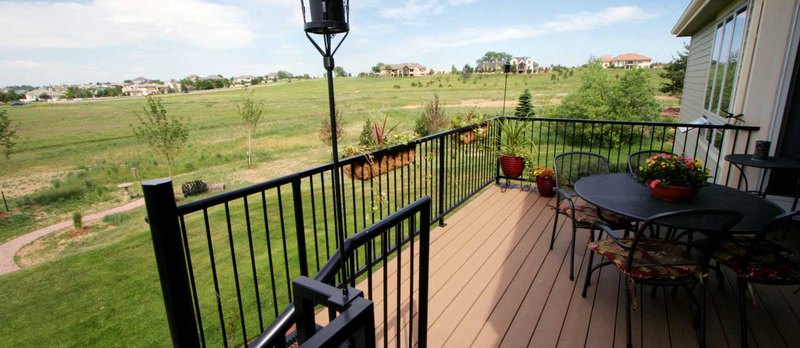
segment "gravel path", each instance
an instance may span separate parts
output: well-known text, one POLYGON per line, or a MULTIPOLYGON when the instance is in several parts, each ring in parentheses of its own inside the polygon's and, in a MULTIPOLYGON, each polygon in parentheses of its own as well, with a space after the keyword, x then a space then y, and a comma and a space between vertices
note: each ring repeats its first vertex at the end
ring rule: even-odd
MULTIPOLYGON (((26 245, 46 235, 68 228, 72 226, 72 221, 65 221, 26 234, 15 238, 7 242, 0 245, 0 275, 10 273, 20 269, 20 267, 14 262, 14 257, 17 252, 26 245)), ((94 221, 99 220, 108 215, 128 211, 144 205, 144 199, 139 199, 124 205, 108 210, 83 217, 83 223, 88 223, 94 221)))

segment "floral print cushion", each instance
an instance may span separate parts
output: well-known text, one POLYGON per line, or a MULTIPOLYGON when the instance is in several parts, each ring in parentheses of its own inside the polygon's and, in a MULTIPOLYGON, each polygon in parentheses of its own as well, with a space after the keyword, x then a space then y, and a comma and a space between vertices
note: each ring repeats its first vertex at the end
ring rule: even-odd
MULTIPOLYGON (((621 271, 634 279, 675 279, 694 274, 698 274, 702 271, 699 265, 693 265, 696 261, 686 255, 685 249, 666 241, 650 239, 641 239, 637 245, 637 251, 634 255, 633 266, 630 273, 627 272, 628 259, 630 250, 610 239, 590 243, 588 247, 610 261, 621 271)), ((619 239, 619 243, 630 245, 634 240, 629 239, 619 239)))
POLYGON ((727 241, 722 243, 721 247, 715 252, 714 258, 734 271, 740 277, 749 281, 764 282, 800 282, 800 265, 796 261, 799 255, 782 252, 774 248, 761 247, 754 251, 754 253, 749 263, 745 259, 746 248, 744 244, 727 241))
POLYGON ((575 206, 575 216, 572 216, 571 208, 568 200, 564 199, 561 203, 559 207, 560 212, 572 218, 578 224, 586 226, 590 226, 596 222, 603 222, 618 225, 627 225, 631 221, 623 216, 606 211, 602 211, 602 219, 600 218, 600 214, 597 207, 577 197, 573 197, 572 200, 575 206))

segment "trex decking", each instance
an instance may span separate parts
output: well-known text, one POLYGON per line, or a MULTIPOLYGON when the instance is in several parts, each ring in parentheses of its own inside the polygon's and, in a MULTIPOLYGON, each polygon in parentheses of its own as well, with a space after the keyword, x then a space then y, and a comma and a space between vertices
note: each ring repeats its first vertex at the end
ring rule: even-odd
MULTIPOLYGON (((568 275, 569 224, 559 220, 559 233, 553 251, 548 248, 553 224, 553 200, 541 197, 536 193, 513 188, 504 193, 496 186, 491 186, 447 219, 447 226, 432 230, 431 239, 428 344, 432 347, 522 347, 613 347, 625 345, 624 292, 626 288, 624 279, 616 269, 607 267, 595 273, 587 298, 580 295, 588 255, 585 251, 589 231, 579 230, 576 254, 576 281, 570 281, 568 275)), ((637 288, 638 311, 633 312, 634 346, 653 347, 697 347, 696 333, 692 326, 687 294, 682 289, 674 299, 669 291, 660 290, 651 298, 650 288, 637 288)), ((800 296, 793 293, 796 287, 755 286, 755 303, 749 306, 751 347, 800 347, 800 296)), ((737 304, 731 276, 726 277, 725 290, 719 291, 712 273, 712 287, 708 301, 708 342, 711 347, 739 347, 739 324, 737 304)), ((383 303, 386 298, 388 305, 388 346, 395 346, 396 319, 396 263, 390 262, 387 268, 389 289, 387 297, 382 294, 382 281, 373 284, 378 347, 384 347, 383 303)), ((407 346, 408 328, 408 249, 401 257, 402 307, 401 320, 402 346, 407 346)), ((365 280, 357 287, 366 290, 365 280)), ((416 320, 412 331, 418 331, 416 320)), ((415 288, 419 284, 415 276, 415 288)))

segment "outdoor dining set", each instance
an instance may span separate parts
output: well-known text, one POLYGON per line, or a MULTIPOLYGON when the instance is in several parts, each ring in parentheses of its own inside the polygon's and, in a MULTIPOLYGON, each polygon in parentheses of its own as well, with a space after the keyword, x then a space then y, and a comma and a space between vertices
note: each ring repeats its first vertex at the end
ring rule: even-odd
MULTIPOLYGON (((665 287, 674 293, 682 289, 688 290, 693 323, 700 346, 706 346, 706 294, 716 288, 708 281, 709 273, 714 272, 721 292, 725 275, 735 274, 739 312, 741 346, 748 346, 747 325, 748 290, 749 284, 800 285, 800 211, 785 211, 774 203, 765 199, 763 192, 737 189, 709 182, 708 172, 698 160, 661 151, 648 150, 629 154, 627 173, 610 173, 608 160, 600 155, 588 152, 573 152, 558 154, 553 161, 556 184, 556 217, 552 233, 550 250, 555 242, 559 216, 564 215, 571 224, 570 279, 575 279, 575 235, 589 230, 588 265, 581 294, 586 297, 593 272, 606 266, 614 266, 626 279, 625 313, 627 346, 632 346, 631 312, 637 308, 636 286, 645 286, 654 293, 657 287, 665 287)), ((740 169, 744 166, 789 170, 800 169, 798 161, 772 158, 754 159, 752 155, 730 155, 725 159, 740 169)))

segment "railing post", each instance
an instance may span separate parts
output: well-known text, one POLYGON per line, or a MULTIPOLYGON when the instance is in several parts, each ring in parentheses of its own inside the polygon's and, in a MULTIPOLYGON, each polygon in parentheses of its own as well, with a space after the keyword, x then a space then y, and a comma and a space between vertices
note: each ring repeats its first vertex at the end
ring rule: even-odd
POLYGON ((163 178, 144 182, 142 185, 146 208, 160 280, 167 318, 174 347, 198 347, 200 344, 187 271, 184 252, 182 244, 176 204, 171 179, 163 178))
MULTIPOLYGON (((500 151, 502 133, 501 132, 501 128, 499 124, 497 124, 497 130, 496 143, 495 148, 496 146, 496 152, 500 151)), ((495 164, 496 168, 495 173, 495 184, 498 185, 500 184, 500 165, 499 160, 496 159, 495 164)), ((498 119, 498 123, 503 121, 505 120, 501 117, 499 118, 498 119)), ((497 156, 493 156, 493 158, 495 157, 497 156)))
POLYGON ((443 136, 439 138, 439 176, 438 199, 439 203, 438 205, 439 209, 438 214, 440 218, 439 221, 439 226, 445 226, 444 218, 445 204, 444 198, 445 184, 445 175, 446 169, 445 162, 445 138, 447 138, 443 136))
POLYGON ((292 181, 292 186, 296 232, 298 251, 298 260, 300 267, 300 274, 303 276, 308 276, 308 263, 304 227, 303 207, 302 203, 301 186, 300 178, 299 177, 292 181))

